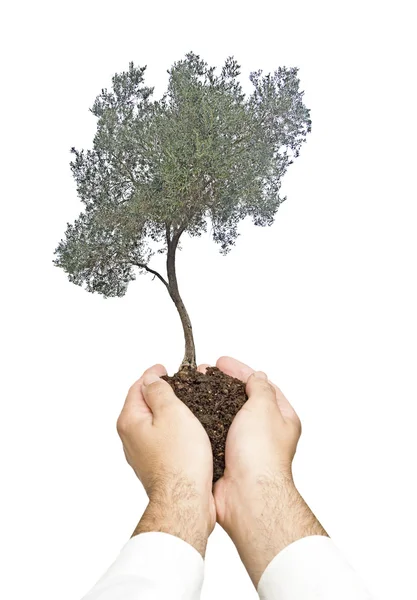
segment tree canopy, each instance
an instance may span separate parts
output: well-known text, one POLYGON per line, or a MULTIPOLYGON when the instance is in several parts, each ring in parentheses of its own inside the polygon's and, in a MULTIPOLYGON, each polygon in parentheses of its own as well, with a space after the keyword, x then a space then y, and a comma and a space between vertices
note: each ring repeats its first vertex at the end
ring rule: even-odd
MULTIPOLYGON (((213 240, 220 246, 220 252, 225 255, 235 243, 239 221, 250 215, 257 226, 271 225, 280 204, 287 199, 279 196, 281 180, 311 130, 310 110, 303 105, 303 92, 299 91, 298 68, 281 67, 271 75, 262 76, 262 70, 249 74, 255 91, 247 99, 237 79, 240 67, 232 56, 227 58, 219 76, 199 56, 190 52, 169 70, 168 90, 159 101, 151 101, 154 88, 144 86, 145 67, 136 67, 130 61, 128 71, 113 75, 111 92, 104 88, 90 109, 98 120, 92 149, 82 150, 71 149, 74 158, 70 164, 77 186, 77 193, 85 208, 73 225, 68 222, 65 236, 56 249, 54 263, 67 273, 70 281, 105 297, 124 296, 130 281, 135 279, 135 266, 142 272, 153 272, 148 263, 156 252, 174 253, 181 235, 199 236, 207 230, 207 221, 211 222, 213 240)), ((158 275, 170 291, 171 280, 158 275)))

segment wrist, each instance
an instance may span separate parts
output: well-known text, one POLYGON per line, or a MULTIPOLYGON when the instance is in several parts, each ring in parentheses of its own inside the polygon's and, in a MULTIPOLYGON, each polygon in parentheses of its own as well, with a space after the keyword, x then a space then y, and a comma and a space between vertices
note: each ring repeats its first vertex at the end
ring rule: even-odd
POLYGON ((276 477, 258 480, 249 491, 244 494, 242 489, 236 498, 245 498, 245 502, 231 502, 227 526, 227 531, 235 545, 244 564, 256 588, 263 572, 276 555, 290 544, 304 537, 311 535, 328 535, 325 531, 299 493, 290 474, 280 475, 276 477))
POLYGON ((182 539, 191 545, 204 557, 208 538, 214 527, 215 519, 211 513, 209 500, 204 498, 193 492, 191 488, 186 489, 183 484, 181 490, 152 494, 148 505, 132 536, 142 533, 157 531, 171 534, 182 539))

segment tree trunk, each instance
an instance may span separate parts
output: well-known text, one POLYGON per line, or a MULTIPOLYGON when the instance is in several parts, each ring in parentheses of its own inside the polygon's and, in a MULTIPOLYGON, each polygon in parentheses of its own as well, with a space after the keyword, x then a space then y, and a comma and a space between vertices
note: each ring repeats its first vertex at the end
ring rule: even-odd
POLYGON ((169 285, 168 290, 171 297, 178 311, 183 328, 185 340, 185 354, 179 370, 189 367, 193 368, 197 368, 196 361, 195 347, 191 322, 181 297, 179 293, 175 265, 175 255, 181 231, 177 231, 171 241, 168 235, 167 272, 169 285))

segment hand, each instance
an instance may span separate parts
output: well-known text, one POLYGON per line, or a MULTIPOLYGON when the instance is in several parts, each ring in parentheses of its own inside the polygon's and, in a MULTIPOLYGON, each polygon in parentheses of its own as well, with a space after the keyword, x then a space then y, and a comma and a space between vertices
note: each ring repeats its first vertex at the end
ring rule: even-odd
POLYGON ((181 538, 191 544, 204 556, 207 540, 216 522, 215 506, 212 491, 213 457, 209 438, 199 421, 176 395, 170 385, 159 377, 167 374, 166 369, 159 363, 145 371, 141 378, 130 387, 123 409, 117 421, 117 430, 122 441, 127 461, 143 484, 149 498, 149 504, 133 535, 149 531, 163 531, 181 538))
POLYGON ((256 372, 246 365, 230 357, 221 357, 215 365, 227 374, 240 379, 246 384, 247 401, 235 417, 229 430, 226 442, 225 462, 226 466, 224 476, 217 481, 214 488, 214 495, 218 522, 232 538, 253 582, 256 587, 263 572, 271 560, 286 546, 300 538, 310 535, 327 535, 296 489, 292 477, 292 463, 301 433, 300 419, 279 388, 267 379, 266 373, 256 372))

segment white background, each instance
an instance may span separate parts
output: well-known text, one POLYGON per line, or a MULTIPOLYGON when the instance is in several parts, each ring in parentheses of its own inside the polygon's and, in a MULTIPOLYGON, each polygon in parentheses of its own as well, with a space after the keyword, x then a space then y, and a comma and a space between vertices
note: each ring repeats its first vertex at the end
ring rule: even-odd
MULTIPOLYGON (((248 73, 260 69, 271 74, 280 66, 297 66, 305 103, 311 110, 312 132, 283 180, 282 195, 288 195, 271 228, 256 228, 249 219, 242 224, 236 247, 224 258, 208 233, 200 239, 184 239, 178 258, 178 282, 193 322, 199 362, 214 363, 220 355, 230 355, 267 372, 297 409, 304 428, 294 466, 295 479, 302 495, 370 589, 381 599, 417 597, 415 574, 417 522, 415 407, 417 399, 416 362, 416 145, 414 30, 411 2, 211 2, 204 5, 194 2, 28 2, 3 4, 1 19, 1 165, 2 169, 1 244, 1 332, 3 351, 1 387, 1 597, 70 600, 80 598, 95 584, 128 540, 146 505, 146 496, 125 459, 115 426, 129 386, 152 364, 161 362, 172 375, 184 356, 181 324, 163 285, 146 274, 132 282, 125 297, 106 300, 70 283, 65 273, 52 265, 53 253, 67 226, 83 210, 70 169, 70 147, 91 148, 97 120, 88 110, 103 87, 110 88, 113 74, 128 69, 129 61, 146 68, 145 85, 155 86, 153 99, 160 99, 168 83, 167 69, 192 50, 219 71, 230 54, 241 64, 240 80, 246 94, 253 93, 248 73)), ((230 540, 217 527, 208 545, 203 599, 257 598, 230 540)), ((152 265, 163 268, 161 256, 152 265)))

